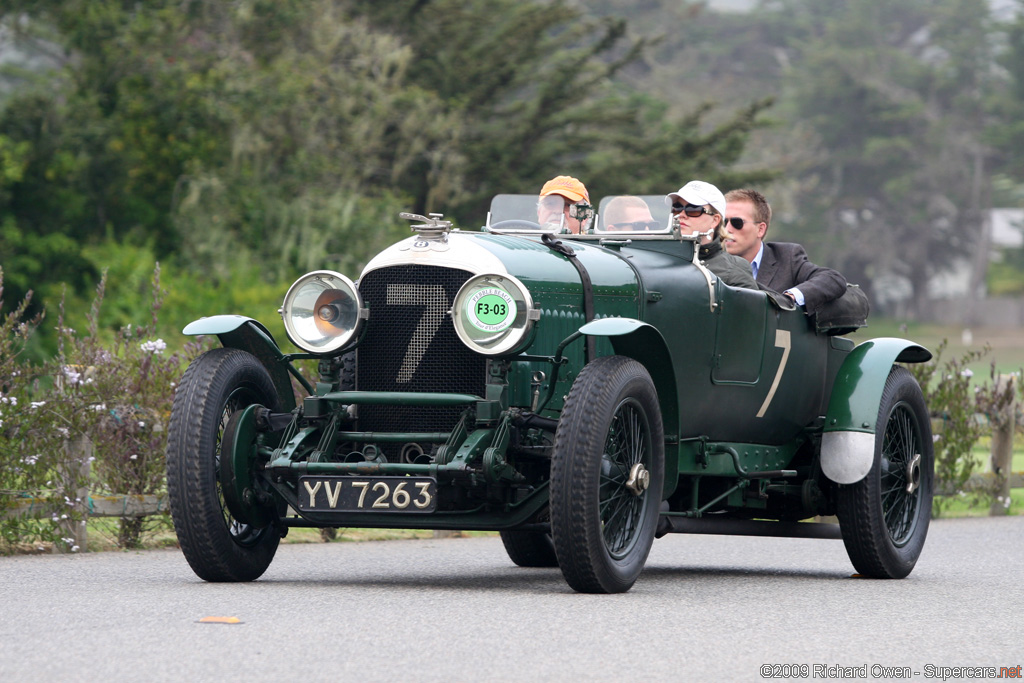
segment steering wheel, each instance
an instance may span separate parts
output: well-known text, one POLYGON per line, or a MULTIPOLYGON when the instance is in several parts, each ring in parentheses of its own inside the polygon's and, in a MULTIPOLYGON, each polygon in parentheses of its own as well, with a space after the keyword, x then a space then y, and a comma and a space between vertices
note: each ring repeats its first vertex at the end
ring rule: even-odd
POLYGON ((538 232, 545 232, 540 223, 522 219, 507 219, 488 226, 490 230, 526 230, 538 232))

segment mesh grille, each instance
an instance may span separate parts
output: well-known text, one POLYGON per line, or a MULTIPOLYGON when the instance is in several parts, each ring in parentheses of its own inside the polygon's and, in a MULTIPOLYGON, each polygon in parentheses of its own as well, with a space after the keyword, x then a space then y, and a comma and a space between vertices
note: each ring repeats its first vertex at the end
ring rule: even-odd
MULTIPOLYGON (((370 311, 366 334, 358 349, 357 388, 364 391, 437 392, 469 393, 483 396, 485 388, 486 358, 468 349, 458 338, 448 312, 458 290, 472 274, 467 271, 432 266, 404 265, 379 269, 368 274, 360 281, 359 289, 370 311)), ((454 426, 465 407, 387 406, 361 405, 359 409, 360 431, 450 431, 454 426)))

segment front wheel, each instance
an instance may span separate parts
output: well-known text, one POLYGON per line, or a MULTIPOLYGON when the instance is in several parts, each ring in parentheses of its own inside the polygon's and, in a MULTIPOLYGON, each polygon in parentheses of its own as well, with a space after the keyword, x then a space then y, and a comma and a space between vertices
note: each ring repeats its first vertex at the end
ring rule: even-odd
POLYGON ((897 366, 892 369, 885 384, 876 424, 873 465, 865 478, 855 484, 838 487, 837 512, 845 545, 852 563, 861 575, 874 578, 904 578, 912 571, 923 548, 930 520, 933 490, 934 453, 928 412, 920 387, 908 370, 897 366))
POLYGON ((195 573, 206 581, 252 581, 263 574, 275 555, 281 534, 272 524, 258 528, 235 519, 226 503, 220 477, 220 461, 232 415, 249 405, 260 404, 272 410, 278 410, 279 401, 269 373, 253 355, 237 349, 218 348, 201 355, 187 369, 175 393, 168 430, 167 471, 168 492, 174 525, 183 554, 195 573))
POLYGON ((577 377, 566 400, 554 441, 550 488, 552 537, 559 565, 569 586, 582 593, 613 593, 629 591, 645 565, 656 531, 664 477, 664 447, 663 426, 657 394, 649 373, 639 362, 622 356, 606 356, 589 363, 577 377))

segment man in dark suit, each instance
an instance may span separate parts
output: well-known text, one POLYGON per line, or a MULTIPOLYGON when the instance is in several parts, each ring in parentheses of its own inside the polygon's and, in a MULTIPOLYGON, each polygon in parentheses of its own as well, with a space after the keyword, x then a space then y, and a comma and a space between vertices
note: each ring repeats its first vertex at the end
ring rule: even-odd
POLYGON ((751 264, 754 277, 759 285, 784 294, 806 309, 808 313, 814 313, 824 304, 842 296, 847 291, 847 280, 835 270, 815 265, 810 262, 803 247, 796 243, 765 242, 764 238, 771 220, 771 208, 763 194, 754 190, 741 189, 730 191, 725 195, 729 214, 725 222, 726 235, 724 246, 729 253, 745 258, 751 264))

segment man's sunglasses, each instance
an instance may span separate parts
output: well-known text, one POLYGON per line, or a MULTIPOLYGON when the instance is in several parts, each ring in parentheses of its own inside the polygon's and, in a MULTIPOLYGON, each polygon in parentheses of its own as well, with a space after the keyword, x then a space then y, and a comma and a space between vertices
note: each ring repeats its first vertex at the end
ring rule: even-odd
POLYGON ((738 217, 726 218, 726 223, 732 226, 733 229, 738 230, 742 230, 744 226, 745 222, 743 218, 738 217))
POLYGON ((654 220, 650 221, 644 221, 624 222, 609 224, 606 229, 610 231, 650 231, 662 229, 659 221, 654 220))
POLYGON ((714 215, 712 210, 705 206, 701 206, 690 204, 683 205, 681 202, 673 202, 672 207, 672 213, 675 214, 683 213, 690 218, 695 218, 699 217, 703 214, 714 215))

